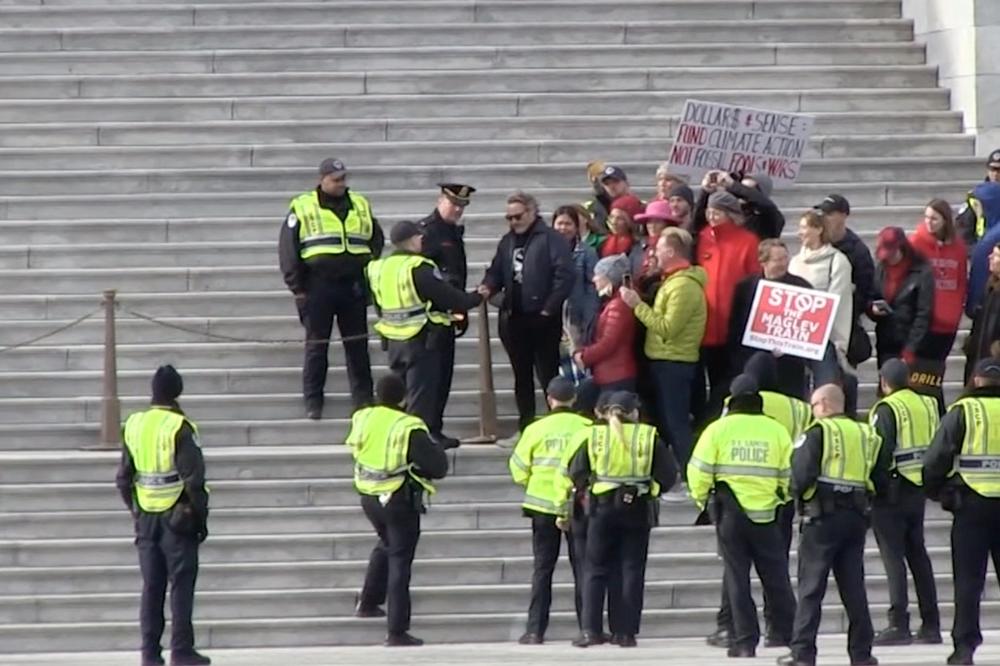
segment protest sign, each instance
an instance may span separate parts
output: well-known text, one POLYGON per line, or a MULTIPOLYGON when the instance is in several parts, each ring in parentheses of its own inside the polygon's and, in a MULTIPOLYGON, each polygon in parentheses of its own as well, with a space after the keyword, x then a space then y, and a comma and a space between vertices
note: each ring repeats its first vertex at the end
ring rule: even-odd
POLYGON ((669 158, 670 173, 686 177, 692 182, 700 181, 705 174, 714 170, 743 174, 767 173, 777 185, 791 184, 798 178, 804 153, 813 129, 814 120, 813 116, 693 100, 686 100, 669 158))
POLYGON ((839 295, 764 280, 758 283, 751 310, 751 314, 744 332, 743 341, 744 346, 816 360, 822 360, 828 342, 840 299, 839 295))

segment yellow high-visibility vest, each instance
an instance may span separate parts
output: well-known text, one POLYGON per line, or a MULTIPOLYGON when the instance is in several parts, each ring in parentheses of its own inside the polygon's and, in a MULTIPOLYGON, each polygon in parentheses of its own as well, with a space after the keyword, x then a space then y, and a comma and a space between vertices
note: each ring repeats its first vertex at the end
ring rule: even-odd
POLYGON ((409 254, 393 254, 385 258, 370 262, 366 268, 369 284, 381 316, 374 326, 375 330, 386 339, 400 341, 410 340, 420 333, 428 322, 444 325, 450 325, 450 316, 432 310, 432 303, 428 300, 422 300, 417 291, 413 277, 414 269, 425 264, 434 266, 433 261, 419 255, 409 254))
POLYGON ((952 407, 963 409, 965 422, 965 437, 961 451, 955 462, 955 471, 970 489, 980 495, 991 498, 1000 498, 1000 398, 980 398, 966 397, 957 401, 952 407))
POLYGON ((354 255, 371 255, 370 242, 372 238, 374 225, 369 202, 366 198, 353 192, 347 192, 352 206, 345 220, 341 220, 330 210, 320 206, 319 195, 316 189, 300 195, 291 201, 290 208, 298 220, 300 251, 300 257, 305 260, 322 255, 338 255, 346 253, 354 255))
POLYGON ((559 478, 563 455, 575 435, 592 424, 591 420, 579 414, 563 411, 547 415, 529 425, 522 433, 509 461, 509 469, 514 482, 526 488, 522 506, 526 509, 546 514, 561 515, 565 513, 566 490, 559 478))
POLYGON ((588 452, 593 479, 591 491, 594 495, 602 495, 624 486, 637 486, 641 494, 659 495, 659 485, 652 477, 652 459, 657 436, 656 429, 649 424, 623 424, 624 441, 619 441, 609 424, 592 428, 588 444, 588 452))
MULTIPOLYGON (((819 477, 816 483, 874 492, 874 486, 870 478, 871 473, 876 463, 881 445, 881 439, 873 428, 866 423, 861 423, 843 416, 818 419, 816 423, 823 431, 823 453, 819 477)), ((803 499, 810 500, 815 493, 815 485, 803 494, 803 499)))
POLYGON ((882 405, 889 406, 895 419, 896 429, 896 446, 891 467, 913 484, 922 486, 922 462, 924 454, 928 448, 940 421, 937 404, 933 398, 919 394, 908 388, 894 392, 876 404, 870 413, 870 423, 874 427, 876 418, 876 409, 882 405))
POLYGON ((346 444, 351 447, 355 461, 354 482, 356 490, 361 494, 376 496, 393 493, 401 487, 408 476, 414 479, 432 495, 435 491, 434 486, 428 480, 410 473, 411 465, 407 460, 410 434, 416 431, 430 432, 425 423, 419 418, 385 406, 365 407, 354 413, 346 444))
POLYGON ((127 418, 124 429, 124 442, 132 458, 135 469, 134 483, 136 499, 140 509, 149 513, 160 513, 169 510, 176 504, 185 487, 176 467, 176 437, 185 423, 189 424, 197 435, 197 427, 183 415, 164 407, 155 406, 145 411, 134 413, 127 418))

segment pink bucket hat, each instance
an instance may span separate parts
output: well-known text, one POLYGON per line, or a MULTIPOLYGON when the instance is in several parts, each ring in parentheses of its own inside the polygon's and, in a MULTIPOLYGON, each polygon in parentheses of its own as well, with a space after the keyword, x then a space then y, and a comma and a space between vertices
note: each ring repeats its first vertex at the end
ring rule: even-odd
POLYGON ((672 209, 667 201, 661 200, 655 200, 648 203, 643 214, 635 215, 635 221, 639 223, 644 223, 651 220, 661 221, 670 226, 678 226, 682 223, 674 214, 672 209))

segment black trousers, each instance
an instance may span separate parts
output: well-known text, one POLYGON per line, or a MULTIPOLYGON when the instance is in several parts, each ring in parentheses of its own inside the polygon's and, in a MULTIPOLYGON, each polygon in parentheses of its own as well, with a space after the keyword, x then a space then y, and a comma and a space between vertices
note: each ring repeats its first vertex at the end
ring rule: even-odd
POLYGON ((872 524, 887 577, 890 598, 889 625, 909 630, 907 564, 912 574, 922 622, 924 626, 940 628, 937 593, 932 566, 924 541, 924 521, 926 498, 922 488, 900 479, 899 499, 895 503, 877 502, 873 510, 872 524))
POLYGON ((443 417, 451 390, 454 372, 456 343, 453 330, 450 326, 445 333, 440 334, 439 341, 440 346, 437 401, 434 412, 434 420, 428 426, 433 434, 440 434, 443 429, 443 417))
POLYGON ((633 507, 620 509, 609 502, 599 502, 592 509, 588 522, 585 571, 583 629, 598 635, 603 631, 602 615, 610 584, 615 573, 620 576, 621 586, 620 612, 613 633, 633 636, 639 633, 643 601, 645 570, 650 532, 650 524, 647 503, 639 500, 633 507))
MULTIPOLYGON (((696 412, 697 428, 698 432, 720 416, 725 398, 729 393, 729 385, 737 374, 732 366, 730 350, 722 345, 718 347, 702 347, 700 355, 700 363, 703 370, 707 374, 708 382, 707 398, 703 401, 703 407, 700 413, 696 412)), ((704 387, 704 377, 699 370, 699 375, 694 381, 704 387)))
MULTIPOLYGON (((947 361, 955 342, 956 333, 946 334, 929 332, 920 346, 916 351, 916 356, 936 372, 940 372, 943 381, 945 376, 947 361)), ((919 387, 918 392, 934 397, 938 404, 939 412, 943 414, 947 406, 944 399, 943 388, 927 389, 919 387)))
POLYGON ((390 370, 404 380, 406 391, 406 411, 411 414, 420 418, 427 424, 432 434, 440 434, 444 405, 441 401, 440 388, 440 381, 443 362, 441 346, 446 336, 452 336, 451 327, 428 325, 419 335, 407 341, 389 341, 388 352, 390 370))
POLYGON ((501 313, 499 328, 501 340, 510 360, 514 372, 515 388, 515 399, 519 414, 519 429, 522 430, 534 420, 536 412, 536 400, 534 379, 536 375, 543 391, 558 373, 559 365, 559 348, 562 332, 560 317, 523 314, 501 313))
POLYGON ((952 635, 954 647, 974 649, 983 642, 980 627, 980 601, 984 588, 988 562, 992 555, 996 575, 1000 584, 1000 499, 985 498, 969 491, 965 493, 962 507, 954 513, 951 533, 952 567, 955 591, 955 615, 952 635))
MULTIPOLYGON (((532 538, 534 561, 530 603, 528 613, 527 632, 534 633, 544 637, 548 627, 552 598, 552 582, 554 570, 558 560, 563 533, 556 525, 556 516, 539 514, 531 515, 532 522, 532 538)), ((566 539, 572 565, 576 559, 572 537, 566 532, 566 539)))
POLYGON ((788 572, 788 557, 779 523, 759 524, 753 522, 737 507, 727 507, 723 510, 717 530, 725 566, 724 585, 732 610, 733 632, 731 636, 734 645, 755 648, 760 639, 757 609, 751 593, 750 572, 751 564, 756 568, 768 601, 775 636, 787 642, 791 637, 796 604, 788 572))
POLYGON ((156 514, 140 512, 136 524, 136 543, 143 583, 140 605, 140 620, 143 654, 160 654, 161 640, 165 625, 164 606, 168 582, 171 589, 171 650, 178 653, 191 652, 194 648, 194 634, 192 620, 195 587, 199 565, 198 553, 199 545, 196 537, 176 534, 168 528, 168 513, 156 514))
POLYGON ((388 634, 401 634, 409 630, 411 613, 410 586, 412 565, 420 535, 420 512, 408 502, 406 489, 394 493, 386 507, 381 504, 378 497, 363 495, 361 499, 362 509, 378 535, 378 541, 372 551, 359 601, 361 607, 369 609, 387 602, 388 634))
POLYGON ((850 509, 839 509, 816 520, 803 524, 800 534, 798 557, 798 600, 790 651, 798 660, 814 663, 817 655, 816 638, 821 619, 821 609, 827 586, 828 576, 832 570, 848 619, 848 654, 852 661, 864 660, 870 656, 874 635, 864 582, 864 567, 863 556, 868 522, 862 514, 850 509))
MULTIPOLYGON (((586 563, 587 541, 589 521, 585 514, 572 519, 570 531, 570 560, 574 575, 575 608, 579 627, 581 631, 585 629, 583 624, 584 590, 586 583, 586 563)), ((612 569, 609 575, 607 583, 607 606, 608 630, 613 634, 622 634, 620 622, 622 598, 621 575, 620 569, 612 569)))
MULTIPOLYGON (((367 311, 365 286, 357 282, 334 282, 316 279, 309 282, 304 310, 300 313, 306 333, 306 341, 303 374, 303 394, 307 403, 323 403, 328 367, 329 340, 331 333, 335 316, 341 337, 367 335, 367 311)), ((373 395, 373 386, 367 338, 343 342, 348 379, 354 410, 371 402, 373 395)))
MULTIPOLYGON (((785 570, 788 571, 788 565, 795 513, 794 503, 789 502, 778 509, 775 525, 779 530, 780 545, 785 558, 785 570)), ((781 624, 779 620, 776 625, 774 601, 771 599, 768 587, 764 585, 762 592, 764 607, 763 613, 766 627, 766 636, 787 643, 791 638, 790 627, 788 632, 777 631, 781 624)), ((726 631, 732 638, 736 633, 733 623, 732 610, 728 588, 728 573, 724 568, 720 608, 717 614, 717 629, 726 631)), ((757 568, 758 578, 761 578, 760 568, 757 568)), ((720 542, 720 554, 722 549, 720 542)))

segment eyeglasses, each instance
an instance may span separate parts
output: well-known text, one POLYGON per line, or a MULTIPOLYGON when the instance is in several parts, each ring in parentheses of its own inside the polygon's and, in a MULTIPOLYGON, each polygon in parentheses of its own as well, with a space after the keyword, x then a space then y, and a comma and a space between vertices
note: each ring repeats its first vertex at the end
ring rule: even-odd
POLYGON ((509 214, 504 217, 509 222, 516 221, 522 219, 525 215, 527 211, 522 211, 521 213, 513 214, 509 214))

